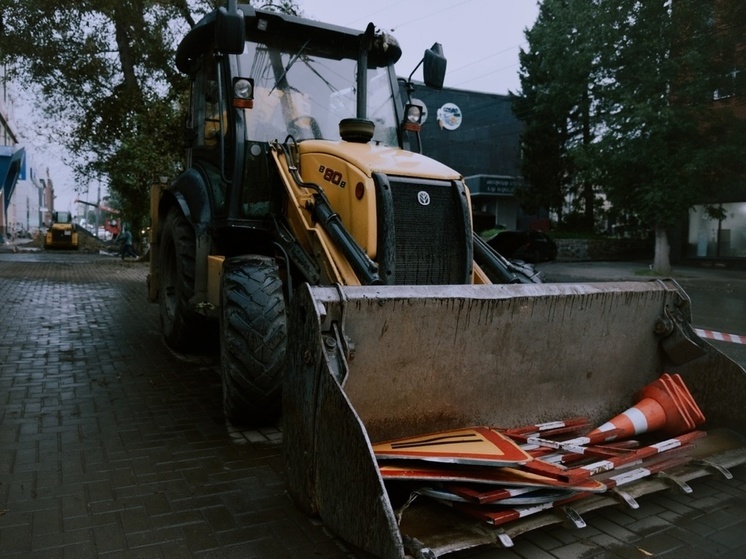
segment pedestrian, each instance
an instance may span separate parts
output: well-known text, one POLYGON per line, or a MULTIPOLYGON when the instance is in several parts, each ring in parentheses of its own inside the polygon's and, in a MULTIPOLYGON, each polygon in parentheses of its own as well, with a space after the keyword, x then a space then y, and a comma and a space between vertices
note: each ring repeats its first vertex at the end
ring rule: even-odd
POLYGON ((126 256, 131 256, 134 258, 138 258, 138 256, 134 250, 132 242, 132 233, 128 230, 122 231, 121 238, 122 245, 121 254, 121 259, 124 260, 126 256))

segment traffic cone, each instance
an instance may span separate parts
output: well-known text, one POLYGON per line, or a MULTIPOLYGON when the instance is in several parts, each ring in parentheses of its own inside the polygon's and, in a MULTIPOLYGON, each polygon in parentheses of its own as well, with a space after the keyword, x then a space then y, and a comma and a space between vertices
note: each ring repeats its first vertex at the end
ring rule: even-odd
POLYGON ((679 374, 670 375, 665 372, 660 378, 643 388, 638 395, 639 400, 636 405, 586 435, 590 437, 609 431, 609 436, 606 440, 629 437, 646 432, 660 430, 671 437, 693 430, 695 426, 704 422, 705 418, 679 374))

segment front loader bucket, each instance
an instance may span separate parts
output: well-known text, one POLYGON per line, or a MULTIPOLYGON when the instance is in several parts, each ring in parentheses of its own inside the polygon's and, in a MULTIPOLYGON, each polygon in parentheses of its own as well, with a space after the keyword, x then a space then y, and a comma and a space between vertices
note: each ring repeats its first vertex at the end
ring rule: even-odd
MULTIPOLYGON (((665 373, 680 374, 707 420, 703 427, 708 433, 726 433, 696 441, 696 460, 679 467, 675 474, 685 480, 711 473, 712 467, 731 467, 746 461, 743 435, 746 374, 741 367, 692 333, 688 297, 673 280, 647 282, 465 286, 405 286, 302 288, 294 296, 289 337, 289 362, 284 389, 284 449, 290 494, 308 514, 318 514, 329 530, 363 550, 381 558, 434 557, 485 544, 510 545, 512 538, 528 530, 565 520, 558 510, 549 510, 496 527, 462 515, 440 503, 419 498, 406 507, 407 496, 394 495, 379 473, 372 443, 471 426, 506 428, 583 416, 597 426, 630 407, 636 392, 665 373)), ((618 502, 607 491, 575 503, 572 512, 583 512, 618 502)), ((660 478, 647 478, 625 487, 625 495, 634 497, 665 488, 660 478)))

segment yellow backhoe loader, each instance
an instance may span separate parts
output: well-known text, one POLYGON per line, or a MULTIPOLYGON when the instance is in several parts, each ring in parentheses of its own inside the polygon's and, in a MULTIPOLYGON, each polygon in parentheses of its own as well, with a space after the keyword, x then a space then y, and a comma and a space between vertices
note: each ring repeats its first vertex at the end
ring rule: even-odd
MULTIPOLYGON (((500 429, 583 414, 590 423, 622 410, 634 392, 669 369, 684 376, 713 428, 744 428, 742 405, 746 384, 743 370, 695 336, 689 325, 688 298, 673 281, 562 287, 541 283, 533 270, 505 260, 472 232, 469 192, 460 173, 417 152, 420 108, 399 92, 415 90, 409 81, 401 88, 393 67, 402 53, 394 38, 371 25, 360 31, 229 3, 198 22, 177 48, 176 64, 191 80, 186 169, 169 184, 153 188, 149 299, 159 303, 164 340, 176 351, 191 351, 219 324, 225 414, 232 422, 257 425, 282 417, 289 492, 304 511, 318 515, 334 533, 379 558, 438 557, 480 545, 508 545, 513 535, 557 520, 556 510, 498 528, 459 514, 438 500, 410 499, 408 489, 393 488, 384 479, 373 445, 388 440, 474 426, 500 429)), ((701 446, 695 476, 715 465, 723 468, 746 460, 741 434, 726 431, 722 445, 701 446)), ((442 87, 446 63, 438 43, 423 56, 424 87, 442 87)), ((615 502, 604 494, 582 502, 575 511, 615 502)), ((662 482, 647 480, 626 493, 658 491, 662 482)))
POLYGON ((45 235, 44 244, 44 249, 78 249, 78 234, 77 229, 70 212, 57 211, 52 213, 52 219, 49 227, 45 235))

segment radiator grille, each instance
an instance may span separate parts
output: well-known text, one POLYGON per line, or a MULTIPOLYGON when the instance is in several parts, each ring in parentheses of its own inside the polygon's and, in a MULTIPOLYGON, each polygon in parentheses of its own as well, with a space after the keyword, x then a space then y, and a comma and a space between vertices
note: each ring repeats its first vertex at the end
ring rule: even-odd
POLYGON ((65 230, 53 229, 52 232, 52 240, 55 242, 70 242, 72 237, 72 231, 69 229, 65 230))
POLYGON ((395 253, 395 272, 394 283, 402 285, 457 284, 465 282, 468 255, 461 193, 452 182, 418 181, 389 177, 393 206, 393 213, 395 253))

